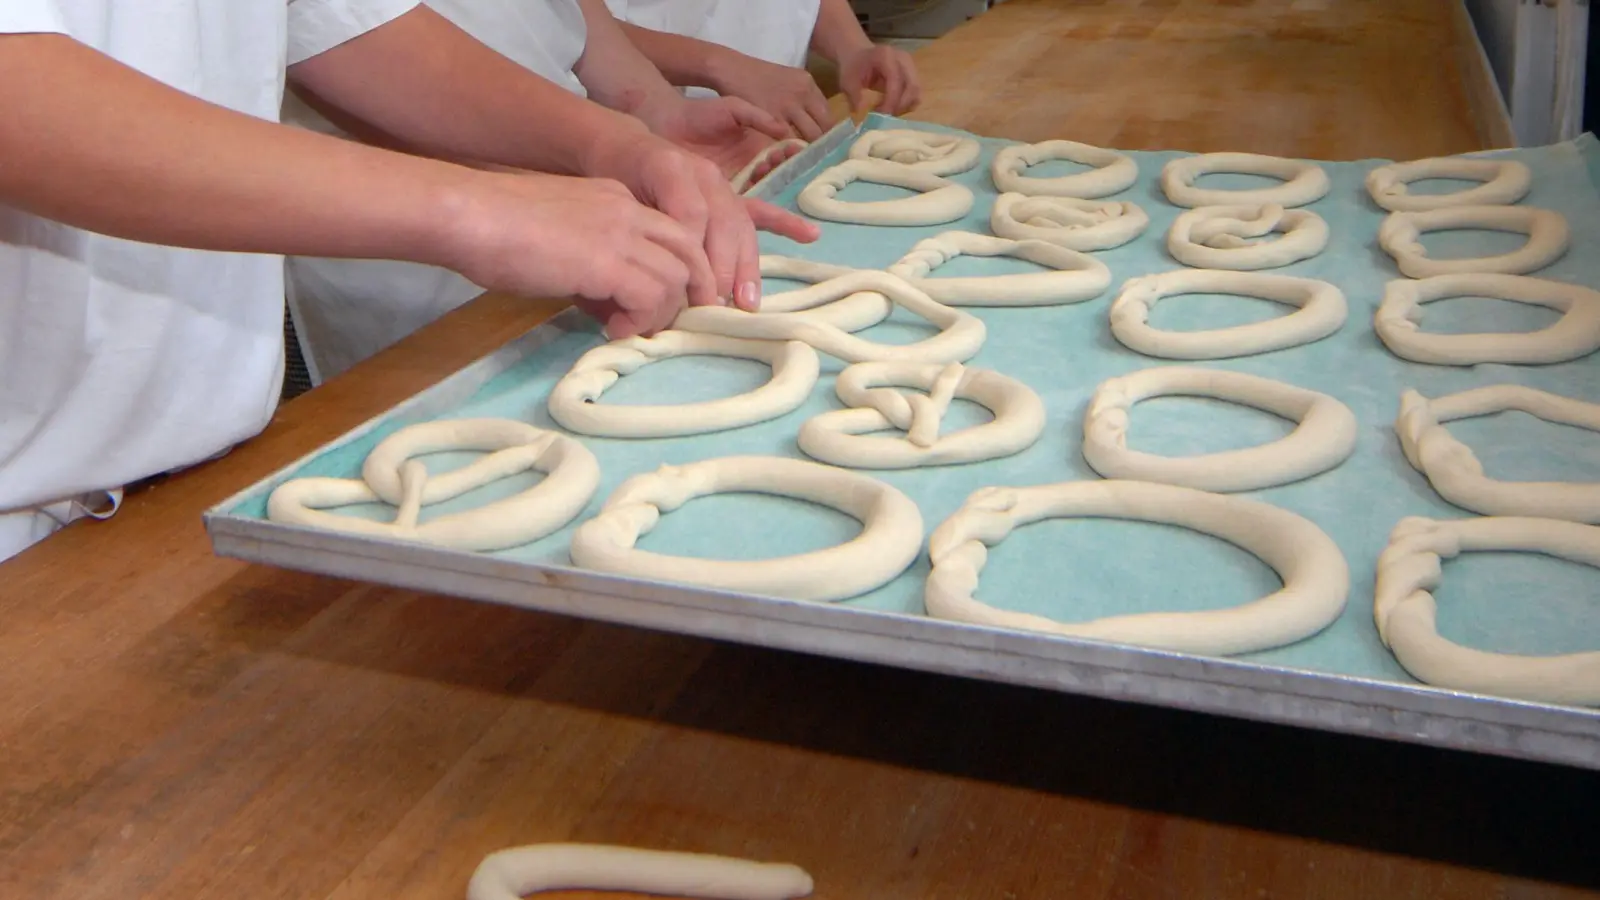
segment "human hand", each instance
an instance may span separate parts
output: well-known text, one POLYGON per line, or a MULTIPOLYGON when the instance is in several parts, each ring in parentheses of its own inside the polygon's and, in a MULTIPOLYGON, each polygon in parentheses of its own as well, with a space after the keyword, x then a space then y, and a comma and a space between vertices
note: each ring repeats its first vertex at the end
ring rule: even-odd
POLYGON ((915 64, 909 53, 894 47, 883 45, 874 45, 853 52, 839 62, 840 89, 846 94, 852 109, 860 109, 863 90, 871 88, 884 96, 877 109, 890 115, 899 115, 915 108, 920 102, 920 83, 915 64))
MULTIPOLYGON (((713 86, 720 95, 745 100, 780 120, 798 136, 808 141, 814 141, 834 124, 834 118, 820 89, 808 71, 802 68, 779 65, 738 53, 732 53, 719 60, 713 86)), ((775 135, 781 139, 789 134, 775 135)))
POLYGON ((693 99, 679 97, 675 104, 662 106, 643 119, 651 131, 690 152, 716 163, 725 175, 732 175, 773 142, 788 135, 788 128, 778 120, 745 100, 732 97, 693 99))

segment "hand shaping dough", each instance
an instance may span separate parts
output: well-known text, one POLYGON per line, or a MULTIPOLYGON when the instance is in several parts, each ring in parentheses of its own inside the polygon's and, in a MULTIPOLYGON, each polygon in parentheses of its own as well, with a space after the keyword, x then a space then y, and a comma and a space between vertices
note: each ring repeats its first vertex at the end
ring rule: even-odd
POLYGON ((1174 159, 1165 165, 1161 177, 1163 191, 1170 202, 1181 207, 1256 205, 1272 204, 1292 208, 1314 203, 1329 192, 1330 182, 1324 170, 1315 163, 1247 153, 1210 153, 1174 159), (1285 183, 1274 187, 1240 190, 1204 189, 1195 186, 1196 180, 1203 175, 1223 173, 1251 174, 1283 179, 1285 183))
POLYGON ((1282 267, 1315 256, 1325 250, 1329 237, 1328 225, 1318 214, 1304 210, 1287 210, 1277 205, 1257 206, 1212 206, 1193 209, 1178 216, 1168 234, 1168 251, 1177 261, 1192 267, 1206 269, 1253 270, 1282 267), (1281 233, 1281 237, 1260 243, 1254 240, 1275 232, 1281 233))
POLYGON ((975 139, 963 136, 908 129, 886 129, 865 132, 851 147, 849 154, 850 159, 882 159, 940 176, 956 174, 969 170, 976 164, 981 152, 980 145, 975 139))
POLYGON ((1471 449, 1453 437, 1442 423, 1512 409, 1552 422, 1600 432, 1600 406, 1514 384, 1502 384, 1468 390, 1431 401, 1412 389, 1403 394, 1395 429, 1405 455, 1412 466, 1425 475, 1442 498, 1462 508, 1490 516, 1522 516, 1600 523, 1600 484, 1553 482, 1503 482, 1489 478, 1471 449))
POLYGON ((1040 240, 1078 251, 1107 250, 1127 244, 1145 231, 1149 224, 1149 216, 1135 203, 1047 196, 1029 197, 1021 193, 1010 192, 999 195, 991 209, 990 226, 995 235, 1014 240, 1040 240))
POLYGON ((764 148, 731 179, 731 189, 736 193, 744 193, 753 186, 752 175, 759 165, 775 154, 791 147, 807 147, 809 142, 796 138, 790 138, 773 143, 764 148))
POLYGON ((1448 689, 1488 694, 1541 703, 1600 706, 1600 651, 1548 656, 1529 656, 1478 651, 1451 642, 1437 633, 1437 604, 1431 592, 1442 580, 1441 560, 1471 551, 1511 551, 1534 552, 1600 568, 1600 527, 1544 519, 1507 517, 1439 521, 1413 516, 1399 521, 1378 561, 1374 613, 1378 632, 1403 667, 1420 681, 1448 689))
POLYGON ((814 880, 804 870, 792 865, 755 862, 719 856, 586 844, 541 844, 500 850, 485 857, 473 874, 467 890, 467 900, 515 900, 536 893, 561 890, 621 891, 722 900, 791 900, 811 894, 814 880))
POLYGON ((794 313, 753 313, 730 307, 690 307, 679 314, 674 325, 676 329, 761 340, 801 340, 819 350, 849 362, 880 361, 943 362, 965 361, 977 353, 985 340, 986 330, 983 321, 968 313, 939 304, 922 291, 896 275, 876 270, 857 270, 815 286, 819 297, 843 298, 861 292, 876 292, 940 327, 942 333, 913 344, 878 344, 863 340, 825 322, 815 321, 794 313))
POLYGON ((973 462, 1010 456, 1034 445, 1043 430, 1047 415, 1042 401, 1027 385, 994 371, 964 367, 960 364, 862 363, 848 367, 835 378, 838 397, 851 408, 823 413, 806 421, 799 431, 799 448, 813 458, 839 466, 874 469, 894 469, 973 462), (940 421, 954 398, 971 399, 995 413, 990 422, 945 435, 939 433, 940 421), (920 389, 929 394, 906 394, 883 385, 920 389), (902 438, 872 433, 891 428, 906 432, 902 438))
POLYGON ((1401 272, 1410 279, 1450 274, 1525 274, 1544 268, 1562 257, 1568 248, 1570 237, 1567 221, 1562 214, 1550 210, 1515 206, 1457 206, 1422 212, 1395 212, 1386 217, 1379 230, 1378 241, 1381 247, 1394 258, 1401 272), (1436 260, 1429 259, 1419 235, 1430 230, 1478 229, 1525 233, 1529 236, 1526 244, 1517 251, 1490 257, 1436 260))
POLYGON ((1132 158, 1114 151, 1066 140, 1053 140, 1039 143, 1008 146, 998 151, 991 164, 991 177, 997 190, 1003 193, 1018 193, 1030 196, 1060 196, 1084 199, 1095 199, 1118 193, 1132 186, 1138 178, 1138 167, 1132 158), (1092 171, 1051 178, 1033 178, 1022 173, 1028 168, 1051 159, 1063 159, 1094 167, 1092 171))
POLYGON ((708 433, 750 425, 782 416, 799 407, 809 396, 819 376, 820 362, 814 349, 800 341, 758 341, 668 330, 653 337, 633 337, 601 345, 584 354, 555 386, 547 403, 551 416, 566 429, 583 434, 619 438, 664 437, 708 433), (767 363, 773 371, 770 381, 756 390, 732 397, 690 404, 629 406, 598 403, 601 395, 623 375, 629 375, 652 362, 666 358, 697 355, 753 359, 767 363))
POLYGON ((1121 343, 1137 352, 1160 358, 1194 360, 1228 358, 1268 352, 1315 342, 1337 332, 1346 320, 1347 306, 1343 293, 1329 282, 1281 275, 1196 269, 1182 269, 1130 279, 1110 307, 1111 331, 1121 343), (1159 331, 1147 325, 1151 308, 1165 297, 1197 293, 1215 293, 1260 298, 1300 308, 1292 314, 1269 320, 1221 329, 1192 332, 1159 331))
POLYGON ((866 475, 807 461, 778 457, 740 456, 712 459, 681 466, 663 465, 654 472, 632 476, 615 490, 597 516, 581 524, 574 533, 570 551, 573 562, 582 567, 638 578, 702 586, 714 589, 816 601, 839 601, 876 589, 901 574, 917 558, 925 529, 918 507, 899 490, 866 475), (698 497, 729 492, 756 492, 810 501, 836 509, 861 521, 865 527, 855 539, 828 549, 760 561, 731 561, 667 556, 634 549, 639 537, 653 529, 663 511, 669 512, 698 497))
POLYGON ((1515 204, 1526 196, 1531 187, 1532 173, 1525 164, 1512 160, 1484 160, 1455 157, 1443 157, 1393 163, 1370 171, 1365 182, 1368 191, 1377 205, 1388 211, 1416 212, 1458 206, 1515 204), (1434 177, 1485 182, 1475 188, 1443 194, 1410 194, 1407 187, 1410 182, 1434 177))
POLYGON ((825 323, 846 332, 856 332, 880 323, 889 317, 894 307, 894 303, 881 293, 866 291, 839 297, 835 296, 826 282, 858 270, 846 266, 772 255, 761 255, 760 268, 763 277, 779 278, 810 282, 810 287, 762 296, 759 313, 792 313, 797 320, 825 323))
POLYGON ((517 421, 496 419, 465 419, 428 422, 401 429, 380 442, 364 461, 362 480, 315 477, 293 479, 278 486, 268 498, 267 514, 271 521, 375 537, 424 543, 457 550, 494 551, 531 543, 563 527, 580 513, 599 486, 599 465, 592 453, 572 438, 517 421), (472 510, 441 516, 423 524, 418 522, 421 507, 448 500, 495 481, 529 470, 545 471, 547 477, 526 491, 472 510), (430 477, 423 463, 411 457, 452 449, 490 451, 489 455, 453 471, 430 477), (397 518, 390 524, 326 512, 326 508, 379 502, 398 507, 397 518))
POLYGON ((923 226, 947 223, 964 217, 972 208, 975 196, 968 187, 928 172, 884 160, 872 159, 851 159, 834 166, 817 175, 798 195, 797 202, 800 210, 815 218, 829 221, 884 226, 923 226), (921 192, 919 196, 880 201, 848 202, 837 199, 836 194, 855 180, 900 187, 921 192))
POLYGON ((1020 241, 963 231, 949 231, 918 242, 906 255, 888 268, 889 272, 906 280, 938 302, 950 306, 1032 306, 1076 303, 1097 297, 1109 288, 1112 274, 1106 265, 1092 256, 1051 243, 1031 240, 1020 241), (1051 268, 1053 272, 973 277, 928 277, 930 273, 959 255, 987 257, 1008 256, 1051 268))
POLYGON ((1392 353, 1401 358, 1420 363, 1464 366, 1485 363, 1536 365, 1558 363, 1580 358, 1600 349, 1600 292, 1579 285, 1524 276, 1489 274, 1458 274, 1389 281, 1374 321, 1375 332, 1392 353), (1418 329, 1422 316, 1421 304, 1468 295, 1484 296, 1559 310, 1564 314, 1556 323, 1534 332, 1453 334, 1427 333, 1418 329))
POLYGON ((1170 366, 1143 370, 1103 382, 1090 402, 1084 425, 1083 456, 1095 471, 1105 477, 1157 482, 1216 492, 1247 491, 1295 482, 1335 468, 1353 453, 1358 432, 1357 420, 1349 408, 1333 397, 1261 377, 1232 371, 1170 366), (1129 409, 1140 400, 1158 396, 1193 396, 1220 399, 1254 407, 1298 422, 1297 428, 1287 437, 1260 446, 1180 458, 1153 455, 1127 449, 1129 409))
POLYGON ((1345 605, 1349 586, 1349 568, 1337 545, 1312 522, 1276 507, 1250 500, 1165 485, 1113 480, 1072 482, 1021 488, 985 488, 973 494, 959 511, 935 530, 928 547, 933 566, 925 585, 925 606, 931 616, 993 627, 1029 630, 1186 653, 1229 655, 1258 651, 1299 641, 1317 633, 1338 618, 1345 605), (1078 624, 1065 624, 1040 616, 994 609, 973 598, 990 547, 1000 543, 1017 527, 1048 518, 1101 517, 1175 525, 1221 538, 1260 558, 1277 572, 1285 585, 1278 592, 1233 608, 1195 612, 1121 615, 1078 624))

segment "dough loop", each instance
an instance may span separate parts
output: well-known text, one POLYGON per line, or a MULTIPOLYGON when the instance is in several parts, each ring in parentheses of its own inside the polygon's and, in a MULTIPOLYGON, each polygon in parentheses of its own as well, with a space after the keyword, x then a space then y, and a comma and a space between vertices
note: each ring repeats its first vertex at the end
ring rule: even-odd
POLYGON ((1472 389, 1432 400, 1411 389, 1401 397, 1401 409, 1394 426, 1406 458, 1416 470, 1424 474, 1441 497, 1459 507, 1490 516, 1523 516, 1600 523, 1600 483, 1504 482, 1488 478, 1472 450, 1449 433, 1442 423, 1514 409, 1550 422, 1600 432, 1600 406, 1514 384, 1502 384, 1472 389))
POLYGON ((1325 250, 1329 237, 1329 229, 1324 219, 1315 213, 1304 210, 1285 210, 1282 206, 1270 204, 1259 206, 1210 206, 1193 209, 1179 215, 1169 230, 1167 245, 1171 257, 1188 266, 1205 269, 1252 270, 1282 267, 1315 256, 1325 250), (1276 232, 1282 236, 1261 243, 1254 241, 1276 232))
POLYGON ((1149 216, 1135 203, 1048 196, 1030 197, 1020 192, 1001 193, 991 207, 990 228, 996 236, 1016 240, 1042 240, 1076 251, 1106 250, 1124 245, 1141 235, 1149 227, 1149 216))
POLYGON ((1298 641, 1317 633, 1341 615, 1349 589, 1349 568, 1337 545, 1311 521, 1266 503, 1167 485, 1115 480, 1070 482, 1021 488, 990 487, 972 494, 961 509, 934 531, 928 547, 933 566, 925 584, 925 606, 931 616, 991 627, 1029 630, 1185 653, 1228 655, 1259 651, 1298 641), (1067 625, 1041 616, 995 609, 974 598, 989 548, 1004 540, 1017 527, 1046 519, 1067 517, 1113 518, 1179 526, 1220 538, 1260 558, 1281 577, 1282 589, 1241 606, 1218 610, 1121 615, 1067 625))
POLYGON ((1110 150, 1068 140, 1051 140, 1038 143, 1006 146, 997 152, 991 164, 991 179, 1000 193, 1018 193, 1030 196, 1056 196, 1093 199, 1118 193, 1132 186, 1138 178, 1138 167, 1132 157, 1110 150), (1094 167, 1092 171, 1050 178, 1029 177, 1024 174, 1025 169, 1056 158, 1094 167))
POLYGON ((805 148, 809 142, 798 138, 788 138, 769 145, 761 150, 736 174, 730 180, 730 185, 733 192, 743 194, 760 181, 752 179, 752 175, 759 166, 773 155, 791 147, 805 148))
POLYGON ((822 413, 805 422, 799 432, 798 445, 807 455, 831 464, 855 468, 894 469, 973 462, 1011 456, 1033 445, 1042 433, 1047 415, 1041 399, 1026 384, 993 371, 966 367, 960 364, 862 363, 845 368, 836 378, 836 393, 850 408, 822 413), (954 398, 970 399, 992 410, 993 421, 944 435, 939 434, 941 420, 954 398), (928 391, 928 395, 903 393, 884 385, 928 391), (905 436, 873 435, 888 428, 901 430, 905 436))
POLYGON ((1269 379, 1233 371, 1171 366, 1147 369, 1104 381, 1096 391, 1085 416, 1083 454, 1090 466, 1104 477, 1156 482, 1218 492, 1248 491, 1295 482, 1336 468, 1353 453, 1358 432, 1357 420, 1349 408, 1333 397, 1269 379), (1274 442, 1249 448, 1178 458, 1143 453, 1126 447, 1130 408, 1141 400, 1161 396, 1194 396, 1225 400, 1270 412, 1299 424, 1291 434, 1274 442))
POLYGON ((950 306, 1040 306, 1081 302, 1102 295, 1111 285, 1112 273, 1104 263, 1089 255, 1048 242, 1029 240, 1020 241, 963 231, 948 231, 918 242, 906 255, 888 268, 889 272, 904 279, 938 302, 950 306), (935 270, 959 255, 982 257, 1008 256, 1055 270, 1050 272, 999 275, 983 277, 927 277, 935 270))
POLYGON ((1373 169, 1365 179, 1366 188, 1376 204, 1387 211, 1417 212, 1458 206, 1515 204, 1528 194, 1532 181, 1531 170, 1524 164, 1514 160, 1485 160, 1454 157, 1441 157, 1394 163, 1373 169), (1480 181, 1484 183, 1472 188, 1443 194, 1411 194, 1408 189, 1409 182, 1434 178, 1480 181))
POLYGON ((885 129, 865 132, 852 146, 849 152, 849 159, 882 159, 940 176, 957 174, 975 167, 981 152, 981 147, 975 139, 963 136, 911 129, 885 129))
POLYGON ((524 545, 549 535, 574 519, 593 497, 600 481, 599 463, 589 450, 572 438, 516 421, 500 419, 459 419, 421 423, 397 431, 378 444, 364 462, 361 480, 320 477, 295 478, 278 486, 268 498, 267 513, 271 521, 373 537, 418 542, 457 550, 494 551, 524 545), (443 502, 509 476, 532 470, 543 471, 547 476, 536 485, 513 496, 470 510, 441 516, 424 523, 418 522, 422 506, 443 502), (446 450, 489 451, 488 455, 461 468, 433 476, 413 457, 446 450), (399 507, 395 521, 386 523, 326 512, 328 508, 380 502, 399 507))
POLYGON ((797 202, 800 210, 815 218, 829 221, 884 226, 925 226, 947 223, 961 218, 971 210, 974 200, 973 192, 965 186, 926 171, 883 160, 867 158, 847 160, 821 172, 798 194, 797 202), (837 199, 836 194, 855 180, 900 187, 921 192, 918 196, 890 200, 850 202, 837 199))
POLYGON ((711 855, 588 844, 553 843, 503 849, 485 857, 472 875, 466 894, 468 900, 511 900, 546 891, 571 890, 620 891, 721 900, 791 900, 809 895, 814 887, 811 875, 798 867, 786 864, 764 863, 711 855))
POLYGON ((1190 208, 1221 205, 1277 205, 1288 208, 1303 206, 1319 200, 1329 192, 1331 183, 1325 171, 1314 163, 1249 153, 1209 153, 1173 159, 1164 166, 1161 177, 1162 188, 1169 201, 1175 205, 1190 208), (1271 187, 1237 190, 1199 188, 1194 183, 1203 175, 1226 173, 1250 174, 1282 179, 1285 183, 1271 187))
POLYGON ((1484 551, 1533 552, 1600 568, 1600 527, 1546 519, 1505 517, 1441 520, 1409 516, 1398 523, 1377 563, 1374 616, 1379 635, 1401 665, 1419 681, 1444 688, 1554 704, 1600 706, 1600 651, 1548 656, 1530 656, 1473 650, 1448 640, 1437 632, 1437 603, 1431 592, 1442 581, 1442 561, 1463 552, 1484 551))
POLYGON ((899 576, 918 556, 924 528, 918 506, 896 488, 869 476, 813 462, 780 457, 739 456, 711 459, 680 466, 669 465, 627 479, 611 494, 599 514, 581 524, 574 533, 570 553, 576 565, 619 575, 802 600, 838 601, 869 592, 899 576), (715 493, 754 492, 809 501, 839 510, 863 522, 863 530, 852 540, 831 548, 767 560, 731 561, 668 556, 635 549, 636 541, 655 527, 662 512, 669 512, 694 499, 715 493))
POLYGON ((618 438, 668 437, 709 433, 759 423, 790 413, 807 400, 819 376, 821 366, 815 350, 801 341, 760 341, 668 330, 651 337, 632 337, 602 345, 586 352, 554 387, 547 405, 552 418, 568 430, 588 435, 618 438), (622 375, 629 375, 652 362, 679 356, 712 356, 750 359, 767 363, 773 375, 765 385, 740 395, 695 403, 667 405, 616 405, 597 402, 622 375))
POLYGON ((778 313, 792 313, 795 320, 825 323, 846 332, 860 331, 884 321, 892 312, 894 305, 884 294, 873 292, 860 292, 838 297, 825 282, 859 270, 845 266, 789 257, 762 255, 759 260, 762 277, 790 279, 810 283, 808 287, 763 296, 758 312, 763 314, 778 313))
POLYGON ((1600 292, 1583 286, 1525 276, 1490 274, 1456 274, 1389 281, 1374 320, 1374 329, 1387 348, 1399 358, 1421 363, 1464 366, 1486 363, 1541 365, 1578 359, 1600 349, 1600 292), (1422 303, 1471 295, 1484 296, 1559 310, 1563 317, 1548 327, 1533 332, 1451 334, 1421 332, 1422 303))
POLYGON ((1525 274, 1544 268, 1562 257, 1568 248, 1570 237, 1567 221, 1562 214, 1550 210, 1516 206, 1457 206, 1422 212, 1397 212, 1389 214, 1380 225, 1378 243, 1396 262, 1402 275, 1417 279, 1450 274, 1525 274), (1528 239, 1523 247, 1513 252, 1489 257, 1435 260, 1428 258, 1419 235, 1430 230, 1474 229, 1527 233, 1528 239))
POLYGON ((1338 331, 1347 318, 1347 302, 1339 288, 1325 281, 1280 275, 1198 269, 1181 269, 1130 279, 1110 307, 1111 331, 1118 341, 1136 352, 1159 358, 1193 360, 1216 359, 1263 353, 1316 342, 1338 331), (1259 322, 1213 330, 1182 332, 1156 330, 1147 324, 1151 308, 1166 297, 1197 293, 1214 293, 1259 298, 1299 308, 1291 314, 1259 322))

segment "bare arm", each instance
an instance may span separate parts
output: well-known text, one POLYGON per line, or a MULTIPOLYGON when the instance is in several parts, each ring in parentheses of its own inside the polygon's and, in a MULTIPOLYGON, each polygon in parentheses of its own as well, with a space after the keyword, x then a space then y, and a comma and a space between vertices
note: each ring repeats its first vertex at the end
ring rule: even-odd
POLYGON ((842 65, 849 56, 872 47, 872 43, 862 28, 848 0, 821 0, 817 19, 812 35, 810 47, 819 55, 836 64, 842 65))
POLYGON ((649 110, 674 106, 684 98, 664 77, 662 73, 630 40, 602 0, 578 0, 588 29, 585 50, 573 69, 593 100, 610 108, 639 116, 648 120, 649 110))
POLYGON ((721 94, 729 94, 727 80, 731 73, 737 71, 742 54, 721 45, 669 33, 656 31, 615 19, 622 32, 634 47, 656 67, 670 84, 680 87, 699 87, 714 90, 721 94))

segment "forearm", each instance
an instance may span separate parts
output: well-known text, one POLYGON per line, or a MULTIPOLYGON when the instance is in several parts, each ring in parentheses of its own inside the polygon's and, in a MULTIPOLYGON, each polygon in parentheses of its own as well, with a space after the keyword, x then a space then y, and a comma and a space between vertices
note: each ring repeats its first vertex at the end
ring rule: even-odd
POLYGON ((821 0, 816 24, 812 32, 811 49, 836 65, 853 53, 874 46, 862 28, 848 0, 821 0))
POLYGON ((618 20, 618 25, 623 33, 645 58, 649 60, 670 84, 680 87, 701 87, 725 93, 724 74, 735 57, 739 56, 737 51, 712 43, 669 33, 656 31, 618 20))
POLYGON ((575 66, 575 72, 593 100, 609 108, 633 115, 649 122, 651 110, 670 106, 682 100, 682 96, 652 63, 629 39, 602 0, 579 0, 587 30, 584 52, 575 66))

